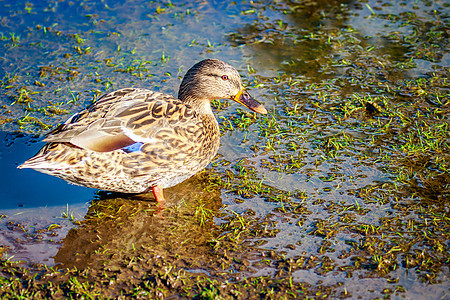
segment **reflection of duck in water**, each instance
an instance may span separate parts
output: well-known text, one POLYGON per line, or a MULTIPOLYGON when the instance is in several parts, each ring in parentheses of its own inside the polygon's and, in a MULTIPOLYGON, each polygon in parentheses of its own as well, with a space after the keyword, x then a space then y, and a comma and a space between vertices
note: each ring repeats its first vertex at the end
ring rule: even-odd
POLYGON ((216 59, 206 59, 194 65, 187 73, 182 81, 177 99, 169 95, 138 88, 127 88, 106 94, 86 109, 74 115, 55 129, 43 140, 49 142, 35 155, 18 168, 32 168, 40 172, 56 176, 74 184, 105 190, 128 193, 139 193, 152 191, 158 202, 164 201, 163 189, 173 186, 185 180, 207 166, 216 154, 219 146, 219 130, 217 121, 212 112, 210 102, 215 99, 232 99, 258 113, 267 114, 266 109, 245 91, 239 73, 231 65, 216 59))
MULTIPOLYGON (((127 272, 122 263, 128 257, 145 257, 149 259, 159 255, 169 262, 176 263, 177 267, 195 269, 197 264, 206 264, 206 258, 211 252, 211 247, 209 243, 217 234, 215 219, 218 211, 223 207, 219 186, 211 187, 204 178, 210 175, 205 172, 185 181, 177 186, 164 191, 168 199, 175 200, 162 213, 153 205, 147 201, 140 201, 148 199, 148 194, 127 195, 100 191, 92 201, 84 219, 80 221, 79 225, 69 231, 57 253, 54 257, 54 262, 60 268, 73 268, 84 269, 89 266, 93 269, 102 270, 119 265, 123 272, 127 272)), ((145 263, 141 261, 138 268, 146 268, 145 263)))

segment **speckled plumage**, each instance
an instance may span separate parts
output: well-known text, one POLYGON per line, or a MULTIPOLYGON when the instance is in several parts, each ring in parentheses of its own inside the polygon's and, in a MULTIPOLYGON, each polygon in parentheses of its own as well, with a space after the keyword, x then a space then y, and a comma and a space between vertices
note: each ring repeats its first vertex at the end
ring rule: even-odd
POLYGON ((167 188, 182 182, 207 166, 217 153, 219 145, 219 128, 210 106, 210 100, 224 98, 232 99, 260 113, 266 113, 265 109, 245 92, 239 75, 233 67, 221 61, 209 59, 199 62, 187 72, 181 85, 178 99, 169 95, 138 88, 127 88, 108 93, 86 109, 72 116, 65 122, 50 132, 44 140, 47 144, 33 157, 18 168, 29 168, 61 178, 71 183, 99 189, 128 193, 137 193, 146 192, 156 187, 167 188))

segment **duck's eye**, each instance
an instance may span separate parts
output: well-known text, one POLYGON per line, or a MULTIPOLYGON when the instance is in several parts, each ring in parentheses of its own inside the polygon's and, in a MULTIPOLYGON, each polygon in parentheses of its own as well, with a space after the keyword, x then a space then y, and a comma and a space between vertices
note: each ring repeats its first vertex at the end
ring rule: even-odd
POLYGON ((228 80, 228 76, 227 75, 223 75, 220 77, 224 80, 228 80))

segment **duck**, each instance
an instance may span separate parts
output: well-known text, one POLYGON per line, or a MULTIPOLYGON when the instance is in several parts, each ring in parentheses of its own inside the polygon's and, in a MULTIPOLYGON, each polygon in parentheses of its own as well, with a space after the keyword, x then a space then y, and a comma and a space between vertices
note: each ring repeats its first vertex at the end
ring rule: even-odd
POLYGON ((106 191, 135 194, 152 192, 157 202, 164 203, 165 199, 163 190, 176 185, 191 177, 206 167, 217 154, 220 142, 219 125, 211 107, 211 101, 218 99, 230 99, 259 114, 267 114, 267 110, 244 89, 242 80, 237 70, 229 64, 217 59, 204 59, 189 69, 182 80, 177 98, 170 95, 141 88, 124 88, 105 94, 85 109, 73 115, 46 135, 43 141, 47 143, 39 150, 37 154, 18 166, 19 170, 28 168, 63 179, 68 183, 106 191))

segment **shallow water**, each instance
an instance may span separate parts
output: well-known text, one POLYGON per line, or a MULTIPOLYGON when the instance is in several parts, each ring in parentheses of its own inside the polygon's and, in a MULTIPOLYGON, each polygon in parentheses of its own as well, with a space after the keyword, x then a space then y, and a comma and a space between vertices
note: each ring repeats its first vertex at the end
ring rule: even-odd
MULTIPOLYGON (((0 242, 4 254, 15 259, 64 267, 91 268, 99 273, 113 271, 145 281, 150 270, 124 263, 129 257, 156 254, 155 261, 163 257, 163 263, 218 281, 216 288, 226 286, 225 282, 242 282, 244 278, 268 277, 278 281, 271 286, 295 296, 319 297, 319 290, 332 298, 448 298, 448 205, 450 185, 449 164, 449 101, 448 4, 442 1, 367 1, 316 1, 312 2, 270 1, 233 2, 213 1, 118 1, 109 3, 94 1, 75 2, 74 1, 0 1, 0 75, 1 80, 0 109, 1 138, 0 147, 0 242), (59 179, 30 170, 19 170, 15 167, 38 151, 43 134, 105 92, 129 86, 143 87, 176 95, 182 76, 197 61, 208 57, 226 60, 239 70, 251 94, 265 105, 270 115, 255 117, 238 104, 221 101, 213 105, 222 129, 221 146, 217 157, 204 173, 168 191, 169 206, 158 216, 151 196, 127 197, 70 185, 59 179), (104 269, 105 260, 111 263, 110 269, 104 269)), ((168 293, 189 298, 189 292, 169 289, 168 293)), ((254 288, 249 296, 260 295, 254 288)))
POLYGON ((95 191, 91 189, 70 185, 63 181, 31 170, 18 170, 17 166, 39 150, 43 144, 26 136, 18 137, 14 135, 3 133, 1 137, 2 141, 0 152, 1 157, 0 164, 2 171, 0 178, 0 197, 2 200, 0 210, 21 208, 30 209, 34 207, 61 206, 61 205, 83 203, 88 202, 94 195, 95 191))

